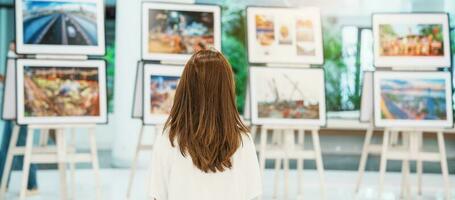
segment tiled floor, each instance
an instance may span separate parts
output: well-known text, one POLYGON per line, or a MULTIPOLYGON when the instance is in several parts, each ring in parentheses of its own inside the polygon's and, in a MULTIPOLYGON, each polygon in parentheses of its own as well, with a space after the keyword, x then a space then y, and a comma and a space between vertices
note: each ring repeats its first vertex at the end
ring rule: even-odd
MULTIPOLYGON (((357 177, 357 173, 352 171, 325 171, 327 200, 351 200, 356 199, 367 200, 378 199, 377 194, 378 172, 367 172, 361 189, 358 195, 354 195, 354 185, 357 177)), ((110 200, 125 200, 129 171, 125 169, 103 169, 101 172, 102 184, 102 191, 103 199, 110 200)), ((27 198, 31 200, 55 200, 60 199, 59 194, 59 179, 57 171, 53 170, 41 170, 38 175, 40 188, 39 195, 27 198)), ((420 199, 424 200, 443 199, 443 191, 442 176, 438 174, 425 174, 423 177, 423 196, 416 196, 415 180, 415 176, 411 177, 413 187, 411 192, 414 196, 410 199, 420 199)), ((76 172, 76 188, 75 199, 87 200, 95 199, 94 181, 92 171, 87 169, 81 169, 76 172)), ((303 198, 309 200, 320 199, 320 191, 319 178, 316 172, 311 170, 305 170, 303 176, 304 185, 303 198)), ((399 199, 401 174, 397 173, 387 173, 384 199, 388 199, 392 200, 399 199)), ((146 172, 142 170, 137 173, 132 199, 137 200, 145 199, 145 182, 146 172)), ((21 172, 14 172, 10 184, 10 189, 7 194, 7 199, 18 199, 21 172)), ((268 200, 272 198, 274 171, 266 170, 264 180, 264 199, 268 200)), ((289 175, 289 185, 288 200, 297 199, 297 180, 296 171, 291 171, 289 175)), ((283 174, 280 172, 280 192, 278 198, 280 200, 285 199, 283 187, 283 174)), ((455 184, 455 176, 451 176, 451 182, 455 184)), ((455 194, 455 187, 452 187, 452 194, 455 194)))

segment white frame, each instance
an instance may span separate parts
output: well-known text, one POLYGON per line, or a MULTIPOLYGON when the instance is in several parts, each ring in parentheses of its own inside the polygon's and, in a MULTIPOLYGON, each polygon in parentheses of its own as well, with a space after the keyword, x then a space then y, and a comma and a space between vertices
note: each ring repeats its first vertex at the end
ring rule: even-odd
MULTIPOLYGON (((249 80, 251 92, 250 96, 251 100, 251 116, 252 124, 265 125, 297 125, 320 126, 325 126, 327 121, 326 116, 326 110, 325 87, 325 83, 324 70, 320 68, 297 68, 275 67, 250 67, 250 80, 249 80), (263 85, 256 85, 255 80, 258 72, 262 72, 267 71, 270 73, 274 73, 274 71, 289 73, 304 73, 308 71, 316 72, 320 78, 319 82, 310 83, 316 87, 320 87, 319 106, 319 119, 314 120, 312 119, 285 119, 263 118, 259 118, 258 113, 258 107, 257 96, 255 92, 257 87, 268 87, 263 85)), ((315 73, 310 75, 315 76, 315 73)))
POLYGON ((452 83, 451 76, 450 72, 431 72, 427 71, 419 72, 409 72, 397 71, 393 72, 383 71, 375 72, 373 76, 374 82, 374 123, 376 127, 382 127, 393 128, 397 127, 401 128, 412 127, 444 128, 453 127, 453 121, 452 98, 452 83), (445 89, 446 95, 446 100, 447 120, 398 120, 382 119, 381 116, 380 104, 381 98, 380 81, 385 78, 389 79, 392 78, 404 80, 408 79, 425 78, 432 78, 445 79, 446 83, 445 89))
MULTIPOLYGON (((323 52, 322 25, 320 11, 317 7, 305 7, 296 9, 292 8, 278 8, 256 7, 247 7, 247 24, 248 46, 248 59, 250 63, 276 63, 299 64, 313 64, 320 65, 324 63, 323 52), (295 49, 294 54, 288 54, 288 52, 282 55, 262 55, 257 53, 260 48, 256 41, 256 36, 255 15, 257 14, 266 14, 281 18, 288 17, 290 18, 298 16, 304 17, 312 20, 314 26, 315 52, 315 56, 298 56, 295 49)), ((295 40, 295 19, 292 27, 294 27, 293 40, 292 48, 296 49, 297 46, 295 40)), ((276 47, 277 40, 276 40, 270 48, 276 47)), ((275 34, 276 36, 279 28, 275 27, 275 34)), ((274 26, 276 26, 275 22, 274 26)))
POLYGON ((151 93, 149 85, 150 85, 150 76, 154 75, 155 76, 166 76, 181 77, 182 73, 183 73, 184 67, 174 66, 169 65, 149 64, 145 64, 143 70, 144 70, 143 77, 143 101, 142 99, 143 107, 142 111, 143 115, 143 124, 149 124, 153 125, 158 124, 164 124, 167 119, 169 115, 155 114, 150 114, 150 103, 151 93))
POLYGON ((96 46, 82 45, 71 45, 51 44, 47 45, 43 44, 24 44, 23 37, 23 13, 22 9, 23 5, 23 0, 16 0, 16 33, 17 53, 22 54, 53 54, 76 55, 105 55, 105 38, 104 1, 102 0, 51 0, 57 2, 81 2, 96 3, 97 9, 97 35, 98 43, 96 46))
POLYGON ((185 63, 191 56, 191 54, 181 54, 159 53, 148 53, 148 43, 149 17, 148 12, 150 9, 163 10, 187 11, 198 12, 204 12, 213 13, 214 21, 214 48, 221 51, 221 22, 220 7, 215 5, 203 5, 181 4, 160 3, 148 2, 144 2, 142 6, 142 33, 141 40, 142 60, 156 60, 176 62, 180 62, 185 63))
POLYGON ((17 122, 20 124, 60 124, 75 123, 84 124, 107 123, 107 104, 106 81, 106 65, 104 61, 94 60, 81 61, 57 60, 52 60, 18 59, 17 62, 17 72, 16 76, 17 82, 17 122), (23 83, 24 79, 24 66, 39 67, 67 67, 74 68, 72 67, 83 68, 94 67, 98 68, 99 96, 100 112, 100 116, 68 116, 46 117, 30 117, 24 116, 24 111, 25 107, 24 100, 24 87, 23 83))
POLYGON ((451 68, 451 55, 449 29, 449 16, 445 13, 404 13, 402 14, 374 14, 372 18, 374 43, 373 47, 374 51, 374 63, 375 67, 389 67, 412 68, 419 68, 423 69, 444 67, 445 68, 451 68), (434 56, 380 56, 379 53, 380 44, 379 35, 379 24, 403 24, 405 23, 412 24, 428 24, 433 23, 442 24, 443 28, 444 46, 444 57, 434 56))

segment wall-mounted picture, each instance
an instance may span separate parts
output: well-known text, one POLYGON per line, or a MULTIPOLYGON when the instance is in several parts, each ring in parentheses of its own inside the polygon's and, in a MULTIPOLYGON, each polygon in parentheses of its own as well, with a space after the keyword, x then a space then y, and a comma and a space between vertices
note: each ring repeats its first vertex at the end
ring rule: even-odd
POLYGON ((320 69, 288 68, 276 67, 250 67, 250 72, 252 120, 252 124, 274 124, 324 126, 326 121, 324 71, 320 69))
POLYGON ((48 124, 71 123, 107 123, 107 103, 106 86, 105 65, 105 61, 68 61, 46 60, 23 60, 19 59, 17 62, 17 111, 19 124, 48 124))
POLYGON ((181 75, 183 71, 183 67, 148 64, 144 66, 143 89, 143 118, 144 124, 164 124, 168 117, 172 108, 175 94, 181 75))
POLYGON ((193 53, 199 50, 214 48, 221 51, 220 6, 201 5, 179 4, 151 3, 143 3, 142 14, 142 56, 144 60, 186 61, 193 53))
POLYGON ((450 39, 449 38, 449 19, 446 13, 427 14, 373 14, 373 21, 374 43, 374 62, 376 67, 413 67, 424 68, 451 67, 450 39))
POLYGON ((305 64, 323 64, 323 55, 321 21, 319 9, 310 7, 297 9, 287 8, 277 8, 247 7, 248 43, 248 55, 250 63, 282 63, 305 64))
POLYGON ((375 125, 379 127, 420 127, 441 128, 453 126, 452 95, 451 73, 447 72, 374 72, 374 105, 375 125))
POLYGON ((105 51, 104 24, 104 5, 103 0, 16 0, 16 30, 17 52, 23 54, 72 54, 95 55, 104 55, 105 51))

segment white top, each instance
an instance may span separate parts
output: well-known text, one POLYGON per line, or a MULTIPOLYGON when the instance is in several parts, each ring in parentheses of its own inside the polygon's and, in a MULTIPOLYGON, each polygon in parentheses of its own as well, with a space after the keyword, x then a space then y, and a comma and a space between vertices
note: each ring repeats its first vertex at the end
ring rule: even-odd
POLYGON ((223 172, 211 173, 205 173, 192 164, 192 160, 190 156, 183 157, 178 147, 178 142, 173 142, 176 146, 172 147, 167 133, 163 134, 158 134, 154 146, 151 168, 151 175, 149 195, 150 199, 163 200, 251 200, 261 195, 262 187, 259 166, 254 143, 249 135, 243 134, 242 139, 242 144, 233 156, 232 161, 232 169, 228 169, 223 172))

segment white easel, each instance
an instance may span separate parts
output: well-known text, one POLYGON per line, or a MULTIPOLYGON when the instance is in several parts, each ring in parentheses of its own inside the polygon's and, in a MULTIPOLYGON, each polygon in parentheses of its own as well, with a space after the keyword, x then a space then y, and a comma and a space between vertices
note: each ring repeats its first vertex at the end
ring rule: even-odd
MULTIPOLYGON (((144 144, 142 143, 143 139, 143 135, 145 131, 144 131, 147 126, 143 124, 140 129, 138 140, 135 151, 132 164, 131 166, 131 170, 129 178, 127 193, 127 195, 126 199, 129 200, 131 197, 132 187, 134 180, 137 168, 137 164, 139 155, 140 152, 145 151, 149 151, 153 150, 153 144, 144 144)), ((159 134, 164 127, 164 125, 160 124, 158 125, 154 125, 155 131, 154 135, 156 139, 156 135, 159 134)), ((147 187, 147 191, 149 189, 148 185, 147 187)), ((148 194, 148 193, 149 192, 145 193, 148 194)))
POLYGON ((304 159, 308 159, 315 160, 318 173, 320 177, 321 191, 321 199, 325 199, 325 186, 324 169, 319 138, 319 127, 291 126, 263 125, 261 128, 261 139, 259 147, 260 167, 263 175, 265 168, 265 163, 266 159, 275 159, 275 183, 273 197, 275 200, 276 198, 278 187, 278 170, 281 164, 282 159, 284 163, 283 168, 284 168, 285 188, 285 199, 287 199, 288 187, 289 159, 297 159, 298 186, 299 196, 301 199, 303 194, 302 176, 304 159), (313 150, 305 150, 304 145, 305 131, 310 131, 312 136, 313 144, 313 150), (267 134, 269 130, 273 131, 273 143, 269 145, 267 143, 267 134), (295 143, 295 131, 298 131, 298 142, 295 143))
POLYGON ((5 198, 6 188, 9 174, 14 156, 24 155, 24 159, 22 179, 20 193, 20 199, 23 200, 26 198, 26 194, 29 172, 31 163, 36 163, 40 164, 45 163, 54 163, 58 164, 60 176, 60 199, 67 199, 66 170, 66 164, 70 164, 71 172, 71 197, 74 198, 75 191, 74 188, 74 179, 75 163, 92 163, 96 184, 96 199, 101 199, 101 184, 99 174, 99 165, 97 151, 95 129, 96 125, 86 124, 76 124, 72 125, 29 125, 26 137, 26 143, 24 147, 20 147, 16 146, 19 135, 19 125, 14 125, 6 162, 1 183, 1 198, 5 198), (90 153, 76 153, 74 146, 74 128, 83 128, 88 129, 90 144, 90 153), (48 130, 54 129, 56 138, 56 148, 47 146, 48 130), (33 137, 35 130, 39 130, 40 138, 40 147, 33 147, 33 137), (66 138, 65 129, 71 129, 71 143, 68 147, 66 138))
POLYGON ((440 162, 444 183, 444 193, 445 199, 449 200, 451 196, 450 191, 450 184, 446 154, 445 142, 443 134, 444 130, 442 129, 427 129, 405 128, 386 128, 384 131, 383 142, 381 150, 379 192, 380 198, 382 197, 387 160, 402 160, 403 177, 401 195, 404 198, 410 198, 409 167, 409 161, 414 159, 417 163, 418 187, 418 194, 421 194, 421 187, 422 179, 421 175, 423 169, 422 162, 440 162), (422 150, 423 136, 423 132, 436 132, 438 142, 439 152, 426 152, 422 150), (391 140, 390 135, 394 132, 403 132, 403 149, 395 149, 389 150, 389 144, 391 140))

